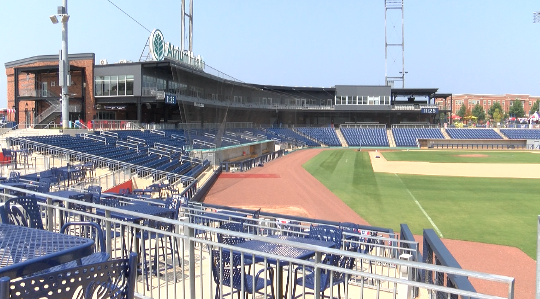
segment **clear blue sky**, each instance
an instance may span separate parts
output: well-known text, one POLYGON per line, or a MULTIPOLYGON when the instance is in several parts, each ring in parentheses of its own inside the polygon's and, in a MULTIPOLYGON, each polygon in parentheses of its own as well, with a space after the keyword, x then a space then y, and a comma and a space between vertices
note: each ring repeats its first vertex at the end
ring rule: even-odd
MULTIPOLYGON (((385 67, 384 54, 384 0, 342 0, 338 1, 304 0, 253 1, 249 0, 195 0, 194 17, 194 53, 202 55, 207 64, 245 82, 264 84, 302 86, 331 86, 344 84, 371 85, 384 84, 385 67)), ((529 0, 512 1, 500 0, 452 0, 405 0, 405 49, 406 87, 440 87, 439 92, 496 94, 513 93, 540 95, 540 24, 533 24, 533 11, 540 10, 540 2, 529 0)), ((138 61, 150 33, 127 17, 106 0, 78 1, 69 0, 69 53, 95 53, 97 61, 105 59, 112 63, 122 59, 138 61)), ((61 24, 52 25, 48 17, 56 12, 62 0, 29 0, 21 1, 3 0, 0 12, 1 38, 0 59, 2 63, 32 56, 58 53, 61 46, 61 24)), ((167 41, 180 46, 180 0, 137 1, 129 0, 111 0, 150 30, 160 28, 167 41)), ((6 107, 6 78, 5 67, 0 76, 0 107, 6 107)))

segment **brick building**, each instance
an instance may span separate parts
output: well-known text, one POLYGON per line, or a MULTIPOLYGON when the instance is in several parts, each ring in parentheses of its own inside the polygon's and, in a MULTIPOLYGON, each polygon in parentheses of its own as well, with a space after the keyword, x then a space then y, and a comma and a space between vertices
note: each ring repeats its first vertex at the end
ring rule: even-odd
MULTIPOLYGON (((59 60, 57 55, 41 55, 22 59, 6 63, 7 87, 7 99, 8 109, 14 110, 8 118, 12 121, 16 121, 20 126, 34 124, 46 125, 52 122, 59 123, 61 119, 61 88, 58 83, 59 60)), ((94 114, 94 98, 93 83, 94 77, 95 55, 91 54, 73 54, 69 55, 70 64, 71 84, 69 88, 70 98, 69 109, 70 113, 69 120, 74 121, 79 119, 86 120, 91 119, 94 114)))
MULTIPOLYGON (((484 109, 487 112, 492 105, 496 102, 500 104, 505 112, 508 112, 512 104, 516 100, 520 100, 524 108, 525 114, 528 115, 531 108, 536 101, 540 99, 540 96, 533 96, 522 94, 508 94, 500 95, 478 94, 453 94, 452 110, 455 114, 464 103, 468 109, 472 109, 476 104, 480 104, 484 109)), ((436 105, 443 108, 445 104, 443 100, 435 100, 436 105)))

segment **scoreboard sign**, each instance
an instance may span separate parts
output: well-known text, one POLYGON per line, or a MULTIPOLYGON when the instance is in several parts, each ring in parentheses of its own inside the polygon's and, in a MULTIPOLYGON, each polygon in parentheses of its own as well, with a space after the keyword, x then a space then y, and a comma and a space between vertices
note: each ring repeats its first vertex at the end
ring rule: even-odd
POLYGON ((168 94, 166 94, 164 100, 165 103, 168 104, 177 104, 177 100, 176 95, 168 94))
POLYGON ((439 108, 421 108, 421 113, 424 114, 434 114, 438 113, 439 108))

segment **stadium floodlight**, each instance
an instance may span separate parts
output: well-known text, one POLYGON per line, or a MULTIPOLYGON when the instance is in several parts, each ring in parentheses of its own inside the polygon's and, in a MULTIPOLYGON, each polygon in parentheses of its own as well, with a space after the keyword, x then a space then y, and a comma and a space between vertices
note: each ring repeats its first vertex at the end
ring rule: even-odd
POLYGON ((50 19, 53 24, 57 24, 59 22, 57 17, 56 15, 52 15, 51 14, 50 19))
POLYGON ((533 23, 540 23, 540 11, 535 11, 537 12, 533 12, 533 23))

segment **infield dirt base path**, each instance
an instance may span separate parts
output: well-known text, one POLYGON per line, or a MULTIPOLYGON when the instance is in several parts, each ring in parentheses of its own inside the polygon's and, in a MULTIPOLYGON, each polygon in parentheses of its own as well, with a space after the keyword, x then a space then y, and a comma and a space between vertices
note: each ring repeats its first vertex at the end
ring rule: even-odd
MULTIPOLYGON (((322 149, 297 151, 270 162, 261 167, 252 169, 242 175, 236 174, 225 174, 224 178, 218 179, 205 198, 205 203, 252 209, 260 208, 265 211, 327 220, 368 224, 365 220, 353 211, 301 166, 319 153, 322 149)), ((536 262, 520 250, 512 247, 455 240, 443 239, 444 243, 463 269, 471 270, 514 277, 516 281, 515 286, 515 298, 534 298, 535 290, 535 274, 536 262)), ((492 294, 496 292, 498 296, 505 296, 507 291, 501 284, 491 283, 471 279, 473 286, 479 291, 492 294)), ((415 236, 421 246, 423 237, 415 236)), ((409 165, 409 169, 415 169, 415 166, 409 165)), ((372 157, 372 161, 380 159, 372 157)), ((477 165, 470 163, 469 167, 477 165)), ((378 161, 372 166, 375 168, 378 161)), ((418 173, 424 175, 430 173, 418 173)))
POLYGON ((227 178, 219 178, 209 192, 204 201, 206 203, 254 209, 260 208, 264 211, 342 222, 352 222, 362 224, 369 224, 331 192, 321 183, 307 172, 301 165, 318 154, 322 149, 304 150, 296 151, 283 157, 270 162, 263 167, 254 168, 248 171, 251 176, 234 178, 234 175, 224 174, 227 178), (265 174, 269 178, 264 178, 265 174))
POLYGON ((493 163, 438 163, 426 162, 404 161, 387 161, 382 152, 369 152, 370 158, 374 172, 379 172, 403 174, 429 175, 446 176, 475 177, 498 178, 532 178, 536 179, 540 178, 540 164, 515 164, 493 163))

